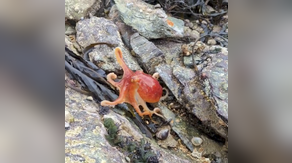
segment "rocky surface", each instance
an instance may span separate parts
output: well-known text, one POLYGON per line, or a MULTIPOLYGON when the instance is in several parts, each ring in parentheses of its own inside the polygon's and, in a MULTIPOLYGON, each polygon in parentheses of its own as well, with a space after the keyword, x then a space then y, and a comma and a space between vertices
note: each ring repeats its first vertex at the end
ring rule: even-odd
POLYGON ((96 103, 87 100, 88 96, 79 93, 69 88, 65 89, 65 99, 66 123, 70 123, 70 127, 65 132, 65 162, 70 163, 75 161, 78 162, 113 162, 122 163, 126 162, 126 154, 119 151, 116 147, 112 147, 106 139, 107 131, 103 124, 103 118, 112 118, 119 126, 119 135, 121 135, 134 138, 136 140, 143 138, 150 142, 152 148, 157 155, 160 162, 165 163, 171 162, 174 160, 179 163, 190 163, 195 161, 190 157, 179 151, 175 152, 180 154, 174 154, 167 149, 160 148, 158 144, 153 140, 144 137, 141 133, 137 127, 130 123, 130 121, 123 116, 117 114, 111 111, 108 115, 102 116, 97 113, 100 108, 96 103))
POLYGON ((120 47, 123 53, 123 57, 127 65, 133 70, 141 70, 141 68, 133 57, 125 47, 123 43, 117 27, 113 22, 105 18, 91 17, 91 18, 79 21, 76 25, 77 34, 76 39, 79 44, 84 48, 94 44, 103 43, 107 43, 102 45, 96 45, 93 49, 89 54, 90 61, 91 61, 103 69, 108 72, 114 71, 118 71, 118 74, 122 74, 122 69, 116 61, 115 56, 113 50, 116 47, 120 47))
MULTIPOLYGON (((112 109, 108 112, 104 112, 91 96, 82 95, 70 89, 65 89, 66 104, 65 111, 65 162, 124 162, 131 161, 127 153, 109 143, 105 136, 108 132, 103 123, 104 118, 111 118, 118 127, 118 135, 129 138, 134 141, 145 140, 150 143, 151 147, 158 158, 159 162, 198 162, 228 162, 223 140, 228 144, 228 138, 227 134, 228 124, 228 49, 221 46, 220 37, 208 38, 204 42, 199 41, 196 45, 192 42, 171 41, 167 39, 149 40, 151 39, 172 37, 178 39, 183 37, 193 39, 199 38, 201 34, 208 31, 207 26, 208 22, 204 21, 200 23, 196 21, 182 20, 166 15, 160 5, 151 5, 139 0, 113 0, 117 3, 110 9, 109 18, 91 16, 86 19, 87 15, 92 15, 100 9, 99 0, 91 1, 66 1, 66 18, 77 21, 76 26, 65 24, 65 43, 67 47, 77 54, 88 59, 107 73, 114 72, 120 77, 123 73, 115 58, 113 50, 119 46, 122 50, 124 60, 131 70, 143 70, 147 73, 152 74, 157 71, 160 75, 159 82, 170 91, 169 97, 164 101, 157 104, 150 104, 152 108, 159 107, 170 124, 166 126, 159 128, 152 139, 147 138, 126 114, 124 110, 112 109), (193 56, 200 74, 195 74, 192 56, 193 56), (87 57, 79 53, 90 46, 87 57), (172 109, 175 104, 179 104, 180 114, 172 109), (195 54, 191 54, 194 46, 195 54)), ((215 24, 210 31, 218 33, 228 30, 221 26, 215 24)))
POLYGON ((157 66, 159 64, 164 62, 164 56, 161 50, 156 47, 153 43, 149 41, 145 38, 144 37, 139 35, 139 33, 136 33, 131 36, 130 41, 131 47, 132 47, 137 59, 138 59, 139 63, 142 63, 142 66, 146 72, 151 74, 155 73, 155 66, 157 66))
POLYGON ((219 52, 215 54, 210 54, 210 57, 212 57, 212 61, 208 62, 207 66, 202 70, 202 73, 205 73, 208 78, 205 82, 206 88, 206 92, 209 94, 213 94, 211 95, 215 98, 217 105, 217 111, 224 119, 228 121, 228 53, 227 48, 225 48, 218 46, 213 46, 212 48, 216 49, 214 48, 220 49, 221 52, 219 52))
POLYGON ((184 23, 182 20, 167 16, 162 8, 156 8, 152 5, 146 3, 140 0, 115 0, 118 11, 119 10, 122 20, 128 25, 132 27, 138 31, 141 35, 148 39, 153 39, 171 37, 183 37, 184 31, 183 29, 184 23))
POLYGON ((202 121, 206 126, 210 126, 217 134, 227 139, 227 126, 217 114, 215 106, 210 102, 209 102, 207 97, 204 93, 200 85, 197 85, 195 77, 195 73, 192 69, 186 68, 182 66, 180 60, 180 56, 182 52, 181 48, 182 44, 174 43, 167 44, 169 43, 163 41, 159 41, 155 43, 157 47, 162 50, 165 56, 166 60, 169 64, 164 64, 166 65, 161 64, 156 67, 156 71, 160 74, 161 78, 179 102, 184 105, 187 109, 202 121))
POLYGON ((68 19, 75 20, 77 21, 84 18, 90 14, 93 15, 95 15, 97 11, 101 8, 101 0, 65 0, 65 18, 68 19))

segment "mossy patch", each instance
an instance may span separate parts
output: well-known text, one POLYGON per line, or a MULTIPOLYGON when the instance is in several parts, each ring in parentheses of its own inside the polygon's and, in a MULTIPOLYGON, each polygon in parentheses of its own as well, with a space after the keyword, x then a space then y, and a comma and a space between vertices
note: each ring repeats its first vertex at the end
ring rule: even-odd
POLYGON ((130 159, 130 163, 159 163, 158 159, 156 155, 152 150, 150 144, 143 139, 142 138, 140 142, 136 141, 134 141, 131 138, 118 135, 118 127, 111 118, 105 118, 104 121, 104 125, 107 129, 108 133, 109 134, 105 136, 111 145, 119 147, 120 151, 124 152, 130 159))

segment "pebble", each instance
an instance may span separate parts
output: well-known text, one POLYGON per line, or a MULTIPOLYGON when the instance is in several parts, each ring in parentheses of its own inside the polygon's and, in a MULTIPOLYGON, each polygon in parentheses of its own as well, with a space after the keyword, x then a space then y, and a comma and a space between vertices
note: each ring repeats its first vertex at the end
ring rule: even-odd
POLYGON ((161 8, 161 5, 159 4, 155 4, 157 5, 154 5, 155 10, 157 8, 161 8))
POLYGON ((67 122, 65 122, 65 129, 69 129, 70 128, 70 124, 67 122))
POLYGON ((186 19, 184 20, 185 24, 190 23, 190 20, 186 19))
POLYGON ((86 100, 91 101, 93 101, 93 97, 92 96, 88 96, 86 99, 86 100))
POLYGON ((191 28, 195 25, 191 22, 186 24, 188 25, 187 26, 190 28, 191 28))
POLYGON ((219 33, 221 31, 221 27, 217 25, 214 25, 212 32, 217 33, 219 33))
POLYGON ((209 39, 207 43, 207 44, 212 45, 216 45, 216 40, 214 39, 209 39))
POLYGON ((191 38, 195 38, 196 39, 200 37, 200 33, 198 31, 194 30, 192 30, 191 35, 190 33, 191 38))
POLYGON ((131 161, 129 157, 125 157, 125 159, 128 163, 129 162, 131 161))
POLYGON ((156 133, 156 137, 161 140, 165 140, 168 136, 169 134, 169 130, 170 129, 166 128, 161 130, 156 133))
POLYGON ((200 146, 202 144, 203 140, 199 137, 194 137, 191 139, 191 143, 192 142, 194 146, 200 146))
POLYGON ((207 21, 203 20, 202 23, 203 24, 207 25, 208 24, 207 21))
MULTIPOLYGON (((192 55, 188 55, 190 56, 184 56, 183 58, 183 62, 186 67, 193 68, 194 66, 194 64, 192 60, 192 55)), ((199 63, 201 59, 200 60, 200 56, 199 58, 196 54, 194 57, 194 61, 195 61, 197 65, 199 63)))
POLYGON ((74 118, 72 114, 71 115, 69 111, 65 111, 65 121, 68 122, 73 122, 74 120, 74 118))

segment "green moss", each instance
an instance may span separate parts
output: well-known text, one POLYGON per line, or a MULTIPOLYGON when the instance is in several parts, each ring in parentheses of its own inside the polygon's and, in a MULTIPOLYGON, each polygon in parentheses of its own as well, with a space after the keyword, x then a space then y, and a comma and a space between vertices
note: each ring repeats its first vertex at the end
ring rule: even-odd
POLYGON ((108 135, 106 135, 106 139, 108 140, 110 144, 114 146, 118 146, 122 152, 126 153, 131 160, 130 162, 133 163, 157 163, 159 162, 157 157, 152 150, 150 144, 143 139, 141 139, 141 142, 133 141, 134 140, 127 138, 129 137, 123 137, 118 135, 118 127, 111 118, 107 118, 105 119, 104 120, 104 125, 107 129, 108 131, 108 135))

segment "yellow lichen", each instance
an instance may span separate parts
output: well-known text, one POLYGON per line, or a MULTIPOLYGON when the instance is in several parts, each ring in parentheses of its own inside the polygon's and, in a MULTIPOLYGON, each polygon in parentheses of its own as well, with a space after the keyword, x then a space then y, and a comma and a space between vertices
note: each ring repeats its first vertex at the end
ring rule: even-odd
POLYGON ((82 129, 82 128, 78 126, 78 127, 75 128, 71 130, 71 129, 66 131, 65 136, 70 137, 76 137, 79 133, 80 135, 80 133, 82 129))

